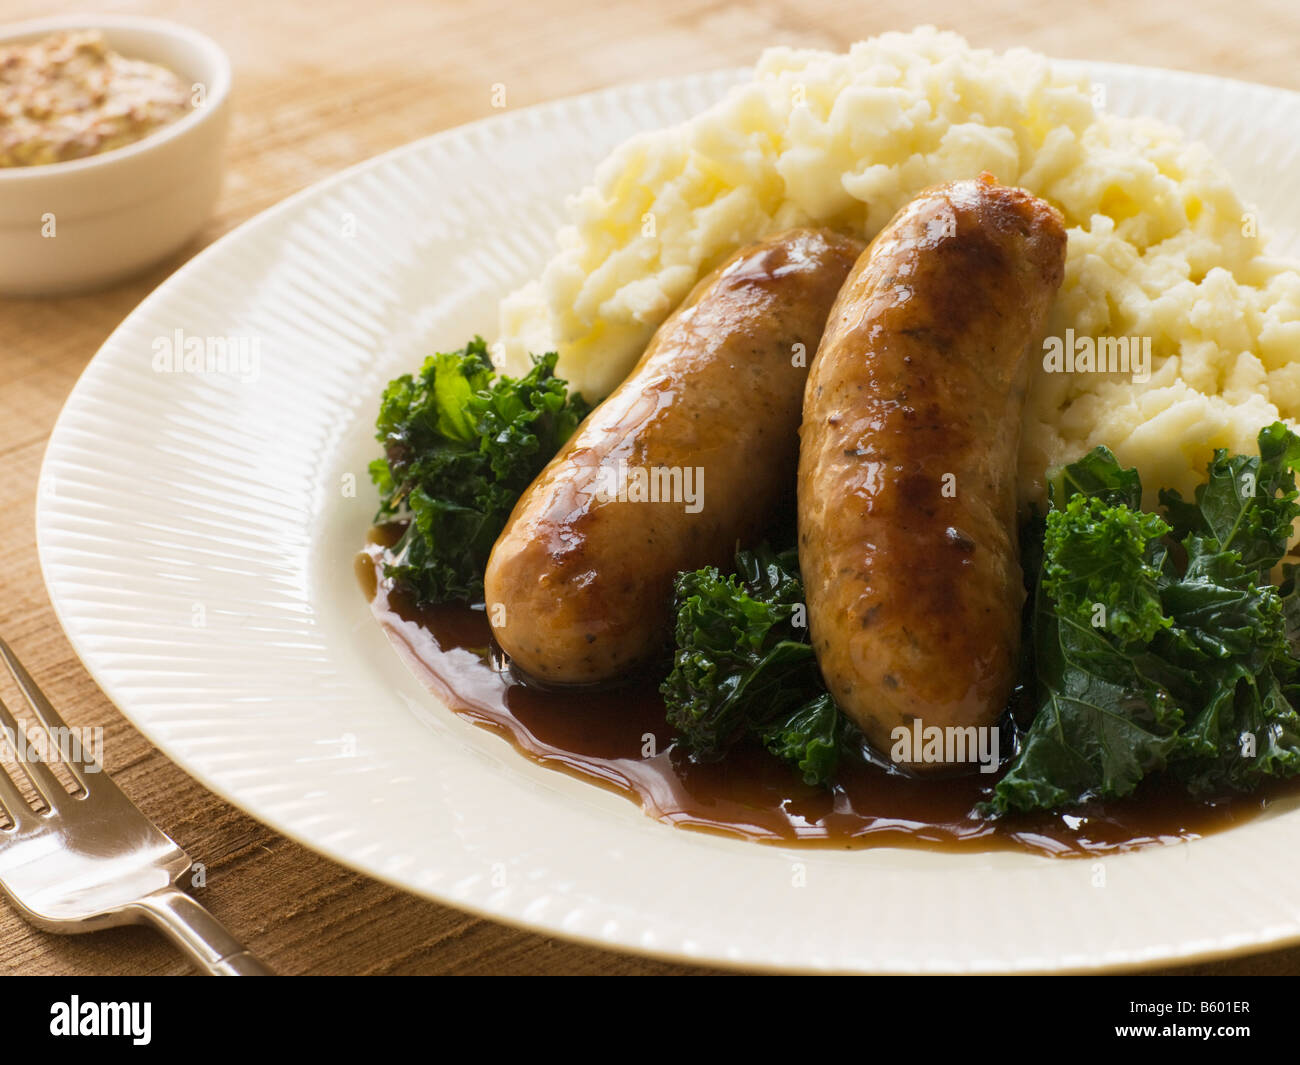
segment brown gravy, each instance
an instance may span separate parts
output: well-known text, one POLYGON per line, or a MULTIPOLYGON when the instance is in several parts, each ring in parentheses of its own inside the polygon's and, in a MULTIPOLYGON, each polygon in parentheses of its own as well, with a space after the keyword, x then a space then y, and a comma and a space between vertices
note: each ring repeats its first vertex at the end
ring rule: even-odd
POLYGON ((832 791, 805 784, 760 747, 737 747, 721 763, 697 764, 670 747, 672 736, 654 678, 618 690, 549 692, 524 685, 491 664, 489 624, 484 610, 456 604, 418 611, 383 580, 378 569, 386 530, 376 529, 370 545, 356 559, 357 575, 375 616, 410 669, 456 713, 507 738, 526 758, 615 791, 639 803, 647 814, 666 823, 763 842, 845 848, 891 845, 969 851, 1012 849, 1057 856, 1095 856, 1192 839, 1249 820, 1281 795, 1300 791, 1295 782, 1222 802, 1197 804, 1176 788, 1151 780, 1127 801, 1089 806, 1071 814, 1028 815, 992 820, 973 814, 974 805, 987 798, 998 776, 977 774, 936 780, 915 780, 887 774, 864 765, 849 765, 832 791))

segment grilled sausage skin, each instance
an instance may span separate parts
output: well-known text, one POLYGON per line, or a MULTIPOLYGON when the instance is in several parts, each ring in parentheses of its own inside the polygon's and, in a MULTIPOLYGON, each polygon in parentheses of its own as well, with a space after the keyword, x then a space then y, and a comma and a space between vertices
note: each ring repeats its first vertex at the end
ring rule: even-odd
MULTIPOLYGON (((865 251, 840 293, 810 371, 804 406, 798 479, 799 546, 813 643, 826 684, 839 705, 878 749, 889 754, 902 738, 896 728, 992 726, 1002 714, 1014 684, 1024 590, 1017 543, 1016 459, 1032 349, 1063 275, 1066 238, 1060 214, 1041 200, 984 176, 927 189, 902 209, 865 251)), ((942 766, 918 761, 919 750, 910 755, 913 771, 942 766)))
POLYGON ((728 567, 736 546, 758 534, 793 486, 804 385, 831 306, 863 243, 828 231, 799 229, 742 249, 699 283, 685 301, 660 327, 629 377, 593 412, 519 500, 490 557, 485 576, 485 600, 496 640, 518 669, 533 679, 554 684, 609 683, 662 650, 671 632, 672 585, 675 573, 711 564, 728 567), (658 481, 657 501, 646 501, 635 477, 658 481))

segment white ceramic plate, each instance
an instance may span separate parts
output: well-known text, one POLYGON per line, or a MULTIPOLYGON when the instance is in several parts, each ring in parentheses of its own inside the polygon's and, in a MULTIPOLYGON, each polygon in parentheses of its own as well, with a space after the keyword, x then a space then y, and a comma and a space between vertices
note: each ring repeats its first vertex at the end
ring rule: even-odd
MULTIPOLYGON (((1300 937, 1300 812, 1277 808, 1245 826, 1195 842, 1091 862, 1006 853, 956 855, 896 849, 838 852, 770 847, 671 829, 645 817, 627 800, 525 761, 504 741, 453 716, 408 674, 368 614, 349 564, 375 507, 364 468, 376 450, 371 427, 382 385, 432 351, 494 327, 496 299, 537 271, 549 250, 564 195, 582 185, 605 152, 631 132, 678 121, 716 100, 737 75, 727 73, 617 89, 499 117, 421 141, 368 162, 292 198, 209 248, 152 294, 107 341, 80 379, 53 433, 42 474, 37 536, 53 606, 89 671, 127 717, 165 753, 215 792, 290 837, 354 868, 424 896, 519 925, 604 946, 714 963, 801 970, 1020 971, 1135 966, 1276 945, 1300 937), (156 373, 156 340, 188 336, 259 340, 256 381, 229 374, 156 373)), ((1291 190, 1300 135, 1300 95, 1187 74, 1095 65, 1114 111, 1149 113, 1179 124, 1217 150, 1284 247, 1300 234, 1300 205, 1291 190)))

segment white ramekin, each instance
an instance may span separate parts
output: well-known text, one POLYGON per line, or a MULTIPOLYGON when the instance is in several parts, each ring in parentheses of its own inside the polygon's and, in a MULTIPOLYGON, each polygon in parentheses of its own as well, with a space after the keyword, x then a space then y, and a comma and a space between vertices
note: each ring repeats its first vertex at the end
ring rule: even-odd
POLYGON ((155 62, 172 70, 186 83, 203 86, 204 103, 184 117, 127 146, 82 159, 37 166, 0 168, 0 295, 53 294, 100 286, 135 273, 177 250, 201 228, 211 212, 221 185, 224 142, 229 119, 230 63, 223 50, 208 37, 188 27, 163 20, 139 17, 86 15, 41 19, 0 27, 0 44, 38 39, 54 31, 83 28, 101 30, 110 47, 124 56, 155 62))

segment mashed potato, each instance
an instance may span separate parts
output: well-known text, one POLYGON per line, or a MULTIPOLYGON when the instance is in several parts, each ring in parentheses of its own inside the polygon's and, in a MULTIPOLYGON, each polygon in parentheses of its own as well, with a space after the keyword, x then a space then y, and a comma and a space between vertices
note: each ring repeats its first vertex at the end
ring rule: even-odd
POLYGON ((1061 208, 1070 231, 1066 277, 1049 322, 1049 335, 1062 338, 1126 337, 1151 351, 1150 374, 1036 371, 1026 412, 1021 463, 1021 497, 1041 500, 1044 469, 1104 442, 1125 464, 1139 466, 1151 497, 1160 485, 1191 491, 1216 445, 1251 452, 1260 425, 1300 416, 1300 277, 1293 265, 1267 258, 1248 211, 1209 152, 1154 121, 1125 119, 1095 109, 1088 85, 1055 75, 1044 58, 1020 49, 999 55, 970 48, 960 37, 927 27, 859 42, 845 54, 774 47, 761 56, 753 79, 733 89, 724 100, 680 126, 634 137, 615 151, 569 205, 570 220, 540 278, 501 302, 498 358, 510 373, 526 370, 529 351, 559 350, 561 372, 593 399, 611 391, 635 363, 654 330, 702 275, 741 245, 791 225, 816 223, 871 237, 922 187, 990 170, 1003 183, 1021 185, 1061 208))

